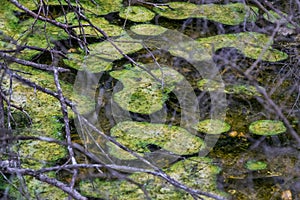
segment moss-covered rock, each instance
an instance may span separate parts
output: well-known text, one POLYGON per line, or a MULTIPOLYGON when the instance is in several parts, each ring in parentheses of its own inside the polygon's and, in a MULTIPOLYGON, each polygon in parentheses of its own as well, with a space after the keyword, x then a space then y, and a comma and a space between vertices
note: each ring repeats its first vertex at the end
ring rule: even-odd
MULTIPOLYGON (((69 66, 75 69, 80 70, 86 70, 93 73, 98 73, 103 71, 107 71, 113 68, 112 62, 123 58, 123 56, 108 40, 103 42, 89 45, 90 53, 89 55, 85 55, 85 53, 81 51, 75 53, 71 53, 67 54, 68 59, 64 59, 64 62, 69 66)), ((113 41, 115 44, 124 54, 130 54, 142 49, 143 47, 140 41, 133 39, 126 34, 113 41)))
POLYGON ((120 92, 114 93, 113 99, 124 109, 132 112, 144 114, 150 114, 159 110, 163 108, 163 104, 167 99, 169 94, 174 88, 177 83, 183 80, 183 76, 176 71, 170 68, 166 67, 162 67, 161 69, 157 69, 151 70, 152 74, 159 79, 162 79, 164 83, 164 88, 161 87, 161 83, 154 79, 149 73, 142 69, 137 67, 132 67, 134 68, 110 72, 111 76, 121 81, 124 87, 120 92))
POLYGON ((146 8, 141 6, 129 6, 120 11, 119 15, 121 18, 135 22, 144 22, 151 21, 154 17, 155 15, 156 14, 146 8))
MULTIPOLYGON (((212 164, 212 160, 204 157, 192 157, 187 159, 177 162, 165 171, 169 176, 186 185, 191 188, 211 193, 227 199, 228 195, 217 188, 216 176, 220 172, 220 168, 212 164)), ((96 179, 91 182, 89 181, 82 181, 80 184, 80 189, 83 194, 90 197, 109 199, 118 199, 122 200, 129 199, 135 200, 146 199, 146 197, 142 190, 137 185, 124 181, 111 181, 96 179)), ((144 173, 135 173, 129 176, 130 179, 143 186, 151 199, 176 199, 191 200, 194 198, 182 190, 176 188, 159 177, 144 173)), ((201 198, 208 200, 209 199, 213 199, 201 195, 201 198)))
MULTIPOLYGON (((187 155, 194 154, 200 151, 205 146, 203 140, 193 135, 184 129, 179 127, 174 126, 170 126, 163 124, 155 124, 144 122, 125 121, 119 123, 111 129, 111 135, 119 142, 130 149, 138 153, 142 154, 151 152, 148 146, 152 144, 170 152, 174 153, 178 155, 187 155)), ((114 145, 109 145, 110 150, 109 151, 111 155, 120 159, 128 160, 137 159, 131 155, 127 152, 122 150, 114 145)))
POLYGON ((220 133, 228 132, 230 130, 231 126, 227 123, 223 121, 214 119, 209 119, 201 121, 194 127, 194 128, 198 130, 200 132, 208 134, 222 134, 220 133))
POLYGON ((249 131, 254 134, 259 135, 269 136, 270 135, 277 135, 286 132, 287 129, 286 128, 283 122, 275 120, 257 120, 259 121, 252 122, 249 127, 249 131))
POLYGON ((256 7, 248 6, 244 4, 240 3, 232 3, 224 5, 216 4, 206 4, 198 5, 190 3, 184 2, 170 2, 167 6, 163 6, 155 7, 154 10, 156 12, 160 15, 170 19, 176 19, 199 18, 203 18, 214 21, 224 24, 231 25, 237 25, 245 21, 256 21, 256 13, 258 13, 258 9, 256 7))

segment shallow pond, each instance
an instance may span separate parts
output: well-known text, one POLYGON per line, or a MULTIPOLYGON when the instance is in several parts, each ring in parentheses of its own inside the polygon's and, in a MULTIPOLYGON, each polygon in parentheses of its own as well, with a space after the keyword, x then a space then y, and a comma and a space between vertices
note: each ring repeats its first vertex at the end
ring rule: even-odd
MULTIPOLYGON (((210 192, 226 199, 289 199, 289 194, 295 199, 300 198, 300 186, 299 145, 264 94, 267 94, 280 109, 298 135, 300 131, 299 84, 299 48, 300 38, 292 24, 286 23, 279 32, 271 37, 276 26, 276 16, 269 18, 261 14, 256 6, 243 4, 236 1, 229 2, 215 1, 216 5, 207 1, 178 2, 142 3, 136 2, 131 8, 120 0, 103 7, 103 13, 89 5, 91 21, 107 32, 123 55, 113 47, 112 43, 99 39, 95 30, 87 28, 85 32, 89 45, 89 56, 85 54, 78 46, 68 46, 64 34, 54 38, 64 44, 67 52, 67 58, 61 60, 62 66, 73 70, 63 78, 66 83, 65 89, 69 92, 72 84, 75 96, 70 95, 79 106, 79 111, 93 124, 102 131, 147 160, 160 167, 173 178, 182 182, 192 188, 210 192), (129 55, 136 63, 130 63, 124 54, 129 55)), ((149 197, 156 199, 192 199, 192 197, 155 177, 144 173, 130 173, 125 170, 123 180, 113 180, 103 177, 93 179, 98 171, 81 171, 77 186, 82 194, 95 198, 114 199, 140 199, 144 197, 143 190, 131 183, 136 182, 149 192, 149 197), (96 189, 104 187, 106 192, 96 189)), ((74 119, 72 123, 73 141, 84 145, 102 161, 108 164, 118 164, 145 169, 150 168, 146 164, 82 124, 80 120, 74 119)), ((65 17, 58 17, 57 21, 77 23, 72 12, 65 17)), ((285 4, 277 0, 274 5, 286 12, 285 4)), ((51 117, 53 124, 59 115, 56 110, 51 117)), ((69 175, 62 173, 59 177, 68 181, 69 175)), ((78 155, 78 161, 87 162, 85 158, 78 155)), ((22 57, 32 56, 34 52, 29 52, 22 57)), ((56 124, 55 129, 62 128, 56 124)))

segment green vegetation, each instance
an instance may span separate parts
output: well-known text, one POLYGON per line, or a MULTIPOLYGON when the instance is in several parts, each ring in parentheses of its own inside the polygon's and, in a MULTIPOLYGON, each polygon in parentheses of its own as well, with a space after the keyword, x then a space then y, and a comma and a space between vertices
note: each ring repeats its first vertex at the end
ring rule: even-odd
POLYGON ((245 166, 247 169, 252 171, 263 170, 267 168, 267 163, 261 161, 249 160, 245 165, 245 166))
MULTIPOLYGON (((112 62, 123 58, 123 56, 108 40, 103 42, 97 43, 89 45, 90 51, 90 55, 85 55, 85 53, 81 51, 77 53, 71 53, 67 54, 68 59, 63 60, 67 65, 75 69, 80 70, 86 70, 92 73, 97 73, 105 71, 111 70, 113 65, 112 62)), ((126 34, 113 41, 116 46, 125 54, 130 54, 142 49, 143 47, 140 41, 133 39, 126 34)))
MULTIPOLYGON (((164 88, 161 87, 161 83, 154 79, 149 73, 142 69, 138 67, 134 67, 132 68, 126 69, 118 71, 113 71, 109 74, 116 79, 120 80, 124 86, 123 90, 115 93, 113 97, 115 102, 116 102, 124 109, 132 112, 144 114, 150 114, 159 110, 163 107, 163 103, 168 99, 168 95, 174 88, 177 82, 180 82, 184 77, 176 71, 172 69, 167 67, 163 67, 158 69, 151 70, 151 73, 159 79, 163 80, 164 84, 164 88)), ((144 67, 150 69, 146 64, 144 67)))
MULTIPOLYGON (((191 188, 215 194, 225 198, 229 196, 217 188, 216 175, 220 173, 220 168, 212 164, 212 160, 204 157, 192 157, 173 164, 170 168, 164 170, 169 176, 186 185, 191 188)), ((82 181, 80 184, 80 189, 84 195, 97 198, 117 199, 124 200, 130 199, 134 200, 145 199, 145 196, 142 190, 136 185, 126 181, 118 180, 110 181, 98 179, 91 181, 82 181)), ((194 198, 181 190, 177 189, 173 186, 160 178, 159 177, 144 173, 135 173, 129 176, 130 179, 144 186, 144 188, 148 193, 151 199, 180 199, 191 200, 194 198)), ((206 200, 213 199, 204 196, 200 197, 206 200)))
POLYGON ((230 130, 231 126, 227 123, 223 121, 214 119, 205 119, 207 120, 200 121, 194 128, 200 132, 208 134, 220 134, 226 132, 228 132, 230 130))
POLYGON ((274 62, 287 59, 288 55, 285 53, 278 50, 272 48, 271 46, 273 42, 268 35, 252 32, 240 32, 242 33, 220 35, 204 38, 200 38, 197 40, 202 48, 203 47, 208 48, 208 51, 215 51, 222 48, 226 47, 230 47, 235 48, 242 52, 245 56, 253 59, 257 59, 261 57, 262 60, 267 61, 274 62))
POLYGON ((155 14, 151 11, 144 7, 138 6, 130 6, 123 9, 121 10, 119 14, 119 15, 121 18, 135 22, 145 22, 150 21, 154 18, 155 14))
POLYGON ((273 135, 277 135, 286 132, 286 128, 283 122, 275 120, 259 120, 250 124, 249 129, 250 132, 257 135, 262 135, 266 136, 273 135))
MULTIPOLYGON (((162 148, 163 149, 178 155, 189 155, 194 154, 200 151, 205 146, 203 140, 193 135, 184 129, 179 127, 174 126, 170 126, 163 124, 156 124, 144 122, 125 121, 120 123, 119 123, 111 129, 111 135, 119 142, 130 149, 138 153, 148 153, 152 152, 148 148, 149 144, 153 144, 162 148)), ((111 144, 110 147, 110 154, 120 159, 137 159, 131 155, 127 152, 122 150, 116 146, 111 144)))
POLYGON ((154 10, 156 12, 160 15, 166 17, 170 19, 176 19, 199 18, 203 18, 224 24, 231 25, 237 25, 245 21, 256 21, 256 13, 258 13, 258 9, 256 7, 248 6, 244 4, 240 3, 232 3, 224 5, 212 4, 197 5, 195 4, 183 2, 170 2, 167 6, 163 6, 155 7, 154 10))
MULTIPOLYGON (((198 88, 203 91, 211 92, 215 91, 216 92, 223 92, 227 94, 232 94, 236 96, 246 97, 250 97, 261 96, 260 92, 258 91, 256 87, 251 85, 237 84, 226 84, 224 88, 223 84, 225 83, 220 83, 216 81, 207 79, 201 79, 197 84, 198 88)), ((263 86, 259 88, 262 90, 264 90, 263 86)))
POLYGON ((147 36, 158 36, 163 33, 169 30, 161 26, 150 24, 138 24, 140 25, 135 25, 130 28, 131 31, 138 35, 147 36))
MULTIPOLYGON (((116 25, 110 24, 106 19, 102 17, 98 17, 94 15, 88 15, 90 22, 95 26, 96 26, 107 34, 107 36, 119 36, 123 34, 124 34, 123 28, 116 25)), ((89 23, 85 21, 80 21, 80 22, 83 27, 78 27, 73 29, 76 33, 77 34, 81 36, 84 35, 87 37, 94 37, 98 38, 99 37, 103 37, 99 31, 98 31, 94 28, 90 26, 89 25, 88 27, 89 23)), ((79 26, 79 22, 77 17, 75 13, 71 12, 67 14, 67 15, 56 18, 56 21, 63 23, 69 24, 73 26, 79 26)))

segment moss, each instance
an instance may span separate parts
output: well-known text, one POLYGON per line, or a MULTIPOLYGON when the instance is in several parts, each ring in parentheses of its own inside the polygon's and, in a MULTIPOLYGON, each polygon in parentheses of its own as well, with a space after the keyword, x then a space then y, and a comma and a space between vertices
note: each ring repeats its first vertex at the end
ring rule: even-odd
POLYGON ((261 135, 266 135, 264 136, 273 135, 277 135, 286 132, 286 128, 283 122, 275 120, 257 120, 259 121, 252 122, 249 127, 249 131, 254 134, 261 135))
POLYGON ((150 21, 154 18, 155 14, 151 11, 144 7, 140 6, 129 6, 120 11, 119 15, 121 18, 135 22, 145 22, 150 21))
MULTIPOLYGON (((220 171, 220 168, 212 164, 212 160, 204 157, 192 157, 176 163, 169 168, 164 170, 170 177, 194 189, 212 193, 225 198, 229 195, 217 189, 216 176, 220 171)), ((111 181, 96 179, 91 182, 89 181, 82 181, 80 184, 80 189, 83 194, 90 197, 109 199, 131 199, 136 200, 141 199, 145 199, 145 195, 141 189, 138 186, 128 182, 119 180, 115 181, 111 181)), ((158 177, 144 173, 135 173, 129 176, 130 179, 140 184, 148 192, 150 199, 177 199, 192 200, 193 197, 163 180, 158 177)), ((208 200, 213 198, 204 197, 201 194, 201 198, 208 200)))
POLYGON ((157 82, 154 78, 145 71, 137 67, 133 68, 110 72, 111 76, 121 81, 124 86, 123 90, 113 94, 113 98, 115 102, 116 102, 124 109, 132 112, 144 114, 150 114, 159 110, 163 108, 163 104, 167 99, 169 94, 174 88, 176 83, 183 80, 183 76, 176 71, 170 68, 164 67, 162 69, 157 69, 151 70, 151 73, 159 79, 163 79, 164 83, 164 88, 161 88, 161 83, 157 82))
POLYGON ((247 169, 252 171, 263 170, 267 168, 267 163, 260 161, 250 160, 246 162, 245 166, 247 169))
POLYGON ((255 7, 247 6, 241 3, 233 3, 224 5, 214 4, 210 4, 198 5, 190 3, 182 2, 170 2, 167 6, 163 6, 155 7, 154 10, 156 12, 160 15, 166 17, 170 19, 176 19, 199 18, 203 18, 214 21, 224 24, 231 25, 237 25, 245 21, 256 21, 256 13, 258 13, 258 9, 255 7))
MULTIPOLYGON (((147 153, 151 152, 148 146, 152 144, 160 147, 163 149, 178 155, 188 155, 196 153, 200 151, 204 146, 204 142, 199 138, 193 135, 184 129, 179 127, 174 126, 170 126, 162 124, 154 124, 143 122, 139 122, 125 121, 118 124, 111 129, 111 134, 116 140, 130 149, 138 153, 147 153)), ((114 146, 110 144, 110 154, 120 159, 135 159, 135 157, 126 152, 122 151, 121 149, 114 146)))
POLYGON ((211 119, 207 119, 207 120, 200 121, 195 127, 199 132, 210 134, 220 134, 226 132, 228 132, 230 130, 231 126, 225 122, 220 120, 211 119))

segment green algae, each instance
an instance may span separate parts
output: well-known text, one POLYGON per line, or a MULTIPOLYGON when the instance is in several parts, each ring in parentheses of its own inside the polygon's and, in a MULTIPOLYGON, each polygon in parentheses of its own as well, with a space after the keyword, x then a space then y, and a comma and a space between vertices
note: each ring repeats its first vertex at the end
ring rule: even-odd
MULTIPOLYGON (((111 129, 111 136, 115 138, 118 142, 141 155, 144 153, 150 153, 151 151, 148 147, 150 144, 158 146, 167 151, 174 153, 178 155, 187 155, 194 154, 200 151, 205 146, 203 140, 193 135, 184 129, 179 127, 174 126, 170 126, 163 124, 155 124, 144 122, 123 121, 119 123, 111 129)), ((110 150, 108 151, 111 155, 120 159, 126 159, 131 160, 136 158, 128 153, 113 145, 109 145, 110 150)))
MULTIPOLYGON (((87 55, 81 51, 75 53, 71 53, 67 54, 68 59, 64 59, 65 64, 75 69, 80 70, 86 70, 90 72, 95 73, 111 70, 113 65, 112 62, 122 59, 124 56, 108 41, 98 43, 89 45, 90 53, 91 54, 87 55)), ((116 46, 125 54, 129 54, 134 53, 142 49, 144 47, 139 40, 132 39, 131 37, 125 34, 113 41, 116 46)))
MULTIPOLYGON (((18 152, 21 158, 25 158, 27 159, 22 159, 22 164, 21 164, 23 168, 39 169, 43 167, 48 166, 67 156, 67 151, 64 147, 59 145, 55 143, 50 143, 45 141, 29 140, 25 140, 27 141, 22 141, 17 145, 18 147, 18 152)), ((37 135, 27 133, 26 135, 36 136, 37 135)))
MULTIPOLYGON (((40 136, 49 137, 60 140, 63 139, 63 123, 58 119, 62 118, 61 107, 60 102, 55 98, 47 94, 34 89, 21 83, 14 79, 13 80, 11 99, 13 104, 24 109, 31 118, 31 124, 23 124, 24 120, 15 122, 16 129, 20 132, 21 135, 32 136, 40 136), (31 126, 27 129, 18 126, 31 126)), ((56 161, 67 156, 66 150, 64 147, 54 143, 49 143, 41 141, 36 141, 31 140, 27 141, 19 141, 18 146, 19 154, 28 159, 23 160, 24 164, 25 165, 32 168, 36 168, 56 161)), ((23 77, 34 82, 43 87, 55 91, 56 89, 54 82, 53 75, 39 70, 34 70, 29 67, 17 65, 10 65, 11 69, 20 70, 27 73, 23 74, 23 77)), ((81 96, 74 94, 72 85, 67 84, 61 81, 61 86, 67 98, 77 101, 86 102, 84 110, 92 109, 94 105, 94 101, 88 100, 81 96)), ((2 85, 4 90, 10 87, 7 82, 9 78, 5 78, 2 85)), ((25 114, 12 108, 12 114, 23 115, 25 114)), ((73 113, 69 113, 69 117, 73 117, 73 113)))
POLYGON ((287 59, 288 55, 285 53, 275 49, 271 47, 273 41, 270 41, 270 37, 264 34, 253 32, 241 32, 243 33, 231 34, 219 35, 205 38, 201 38, 197 39, 199 46, 207 48, 207 51, 212 52, 222 48, 227 47, 235 48, 242 52, 245 56, 253 59, 257 59, 262 55, 261 59, 265 61, 275 62, 287 59))
MULTIPOLYGON (((170 168, 164 170, 169 176, 191 188, 217 195, 226 199, 229 195, 221 191, 217 187, 216 177, 220 172, 220 168, 212 164, 212 160, 205 157, 192 157, 173 164, 170 168)), ((94 179, 93 181, 82 181, 80 184, 80 189, 83 194, 90 197, 109 199, 118 199, 122 200, 129 199, 135 200, 146 199, 146 197, 142 190, 136 185, 132 183, 120 180, 115 180, 111 181, 98 179, 94 179)), ((128 177, 133 181, 143 186, 151 199, 180 199, 193 200, 192 196, 166 182, 159 177, 144 173, 134 173, 128 177)), ((214 199, 201 195, 199 196, 204 199, 214 199)))
POLYGON ((140 25, 135 25, 130 27, 130 30, 136 34, 144 36, 157 36, 169 30, 161 26, 150 24, 138 24, 140 25))
MULTIPOLYGON (((20 193, 19 187, 22 187, 22 184, 26 184, 27 189, 26 191, 29 198, 30 199, 37 199, 37 198, 45 200, 58 200, 67 199, 68 195, 60 189, 56 187, 41 181, 37 180, 37 179, 30 176, 23 176, 22 182, 16 178, 13 179, 12 182, 13 185, 9 184, 6 184, 6 189, 9 189, 9 196, 14 199, 24 199, 24 193, 20 193), (19 188, 14 188, 17 186, 19 188)), ((45 174, 51 178, 55 178, 55 173, 53 172, 52 172, 45 174)))
POLYGON ((249 127, 249 131, 254 134, 268 136, 273 135, 277 135, 286 132, 287 129, 286 128, 283 122, 275 120, 257 120, 259 121, 252 122, 249 127))
POLYGON ((213 53, 219 49, 227 47, 231 48, 235 48, 242 52, 245 56, 254 59, 260 59, 264 61, 275 62, 287 59, 288 55, 285 53, 271 47, 272 43, 269 36, 260 33, 250 32, 241 32, 243 33, 218 35, 210 37, 204 38, 200 38, 195 41, 187 42, 182 42, 177 45, 172 46, 169 51, 172 55, 182 57, 188 60, 194 60, 201 61, 211 59, 213 53), (194 49, 195 53, 191 54, 194 49))
POLYGON ((160 69, 151 70, 151 72, 156 78, 164 80, 164 88, 161 87, 161 83, 155 80, 149 73, 144 70, 137 67, 133 68, 110 72, 110 75, 116 79, 120 80, 124 86, 123 90, 120 91, 114 94, 113 98, 115 102, 124 109, 132 112, 144 114, 150 114, 159 110, 163 108, 163 104, 167 99, 169 94, 174 88, 177 83, 183 80, 183 76, 176 71, 172 69, 167 67, 163 67, 160 69))
POLYGON ((232 3, 223 5, 215 4, 210 4, 198 5, 190 3, 184 2, 170 2, 167 6, 163 6, 155 7, 154 10, 156 12, 160 15, 167 18, 172 19, 177 19, 198 18, 202 18, 229 25, 237 25, 243 22, 248 21, 256 21, 256 13, 258 13, 258 9, 256 7, 248 6, 244 4, 240 3, 232 3))
POLYGON ((113 0, 115 1, 107 0, 92 0, 94 1, 86 0, 81 0, 79 5, 78 1, 74 0, 71 0, 70 3, 74 6, 78 6, 82 8, 86 13, 98 15, 98 16, 102 15, 106 15, 110 13, 117 12, 119 12, 123 6, 122 4, 122 0, 113 0))
POLYGON ((247 169, 252 171, 263 170, 267 168, 267 163, 260 161, 250 160, 246 162, 245 166, 247 169))
MULTIPOLYGON (((224 84, 213 80, 205 79, 201 79, 197 84, 198 88, 203 91, 214 92, 218 91, 219 92, 223 92, 227 94, 230 94, 238 96, 247 97, 262 96, 255 86, 242 84, 226 84, 224 88, 224 84)), ((260 86, 259 86, 261 90, 264 90, 264 88, 260 86)))
POLYGON ((296 28, 291 24, 287 22, 289 21, 283 17, 287 17, 289 16, 285 13, 283 13, 281 12, 283 16, 281 16, 276 12, 272 10, 271 10, 269 11, 267 12, 269 13, 264 13, 263 15, 264 19, 265 19, 273 23, 280 23, 284 25, 288 28, 292 29, 296 28))
POLYGON ((223 121, 214 119, 208 119, 206 120, 201 121, 194 127, 200 132, 210 134, 220 134, 226 132, 228 132, 230 130, 231 126, 227 123, 223 121))
POLYGON ((155 15, 156 14, 146 8, 141 6, 128 6, 120 11, 119 15, 121 18, 135 22, 144 22, 151 21, 154 17, 155 15))
MULTIPOLYGON (((90 26, 89 25, 88 27, 89 23, 85 21, 80 21, 80 25, 78 19, 75 13, 71 12, 64 16, 63 16, 56 18, 56 21, 63 23, 69 24, 73 26, 77 26, 81 25, 83 27, 79 27, 73 28, 77 35, 83 35, 87 37, 102 37, 101 33, 100 33, 94 28, 90 26)), ((110 24, 105 18, 96 16, 94 15, 87 15, 87 16, 92 24, 96 26, 106 33, 109 37, 115 36, 119 36, 123 34, 124 34, 122 27, 120 27, 116 25, 110 24)))

